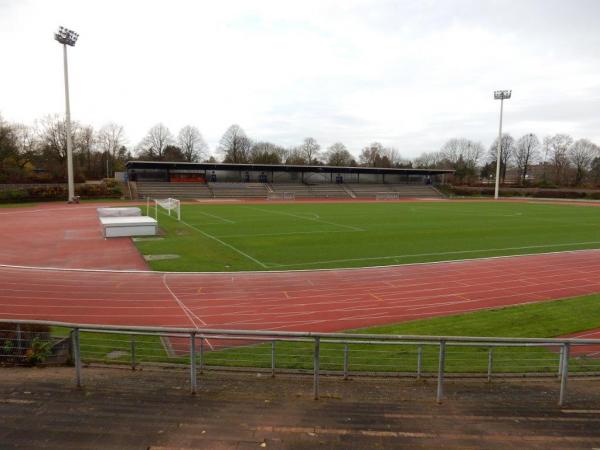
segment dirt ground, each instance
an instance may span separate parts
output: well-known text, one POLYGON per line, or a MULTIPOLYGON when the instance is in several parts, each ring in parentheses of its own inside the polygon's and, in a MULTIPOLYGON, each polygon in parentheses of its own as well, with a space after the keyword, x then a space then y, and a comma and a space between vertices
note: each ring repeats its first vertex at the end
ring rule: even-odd
POLYGON ((482 380, 447 380, 444 403, 435 403, 435 380, 419 381, 407 379, 349 379, 321 377, 321 399, 312 399, 312 377, 281 375, 275 377, 246 373, 205 373, 199 376, 199 391, 195 396, 189 393, 189 374, 182 370, 139 370, 83 368, 83 388, 75 388, 73 367, 54 368, 0 368, 0 448, 121 449, 340 449, 409 448, 480 449, 545 449, 600 448, 600 380, 570 380, 568 403, 563 409, 557 406, 559 383, 555 380, 496 380, 489 384, 482 380))

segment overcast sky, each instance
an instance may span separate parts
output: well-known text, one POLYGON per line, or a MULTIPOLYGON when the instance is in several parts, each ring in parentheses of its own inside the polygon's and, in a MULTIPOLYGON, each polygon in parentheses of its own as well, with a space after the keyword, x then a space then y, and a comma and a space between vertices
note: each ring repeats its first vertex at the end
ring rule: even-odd
POLYGON ((175 135, 184 124, 197 125, 213 151, 225 129, 234 122, 242 126, 250 137, 289 146, 299 144, 304 137, 314 136, 324 148, 336 141, 344 142, 355 155, 372 140, 398 148, 405 157, 414 157, 425 151, 435 151, 451 137, 469 137, 489 146, 497 133, 499 106, 492 93, 497 89, 513 89, 513 98, 505 104, 504 129, 515 136, 531 132, 542 136, 559 132, 600 141, 600 0, 353 1, 349 0, 201 1, 112 1, 0 0, 0 113, 6 120, 29 123, 50 113, 64 113, 62 50, 52 34, 60 24, 81 33, 75 48, 69 49, 72 118, 98 128, 110 120, 124 125, 130 147, 136 145, 151 126, 162 121, 175 135))

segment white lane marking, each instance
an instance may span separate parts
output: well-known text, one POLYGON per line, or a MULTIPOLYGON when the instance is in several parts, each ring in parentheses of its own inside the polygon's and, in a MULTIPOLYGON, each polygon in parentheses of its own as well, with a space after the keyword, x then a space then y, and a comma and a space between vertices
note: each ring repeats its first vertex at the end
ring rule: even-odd
MULTIPOLYGON (((0 269, 4 269, 17 271, 64 272, 127 274, 155 274, 202 275, 216 275, 236 277, 253 275, 276 274, 281 274, 333 272, 348 272, 366 270, 397 269, 405 267, 412 267, 430 265, 458 264, 479 261, 500 260, 504 259, 562 255, 592 253, 598 253, 600 249, 596 248, 556 251, 496 256, 465 258, 435 261, 404 263, 358 267, 349 267, 314 269, 280 270, 252 270, 231 272, 215 271, 157 271, 137 269, 109 269, 87 268, 70 268, 51 266, 33 266, 10 264, 0 264, 0 269)), ((271 263, 264 268, 270 268, 283 265, 271 263)), ((576 243, 564 245, 576 245, 576 243)))
MULTIPOLYGON (((169 286, 167 282, 167 274, 164 274, 162 278, 163 284, 180 307, 192 323, 196 329, 201 330, 201 329, 194 320, 194 318, 198 320, 203 326, 207 326, 207 324, 184 304, 172 290, 169 286)), ((207 338, 206 341, 211 349, 215 349, 214 348, 207 338)))

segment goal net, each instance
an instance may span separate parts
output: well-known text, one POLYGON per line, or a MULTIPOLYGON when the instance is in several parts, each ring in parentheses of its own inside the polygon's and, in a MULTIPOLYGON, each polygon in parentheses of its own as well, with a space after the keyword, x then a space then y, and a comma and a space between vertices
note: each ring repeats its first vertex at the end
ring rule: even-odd
POLYGON ((154 199, 155 213, 155 219, 158 220, 158 209, 159 207, 167 211, 169 216, 174 215, 180 222, 181 218, 180 200, 173 198, 168 198, 166 199, 154 199))
POLYGON ((399 193, 397 192, 377 192, 376 195, 376 199, 379 200, 395 200, 399 199, 399 193))
POLYGON ((270 200, 295 200, 295 192, 273 192, 268 194, 267 199, 270 200))

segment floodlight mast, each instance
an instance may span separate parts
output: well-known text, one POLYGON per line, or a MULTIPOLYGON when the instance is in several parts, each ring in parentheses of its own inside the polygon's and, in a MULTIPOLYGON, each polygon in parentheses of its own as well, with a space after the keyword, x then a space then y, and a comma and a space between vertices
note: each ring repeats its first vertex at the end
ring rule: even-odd
POLYGON ((67 164, 68 186, 68 203, 73 203, 75 200, 74 181, 73 166, 73 150, 71 129, 70 108, 68 74, 67 46, 74 46, 79 36, 77 33, 61 26, 57 32, 54 35, 55 40, 63 45, 64 74, 66 113, 66 118, 65 122, 67 145, 67 164))
POLYGON ((500 176, 501 154, 502 130, 503 107, 503 103, 504 99, 510 99, 512 91, 510 90, 501 90, 497 91, 494 91, 494 99, 501 101, 500 115, 499 128, 499 133, 497 147, 496 175, 495 184, 495 193, 494 197, 496 201, 499 197, 499 184, 500 176))

